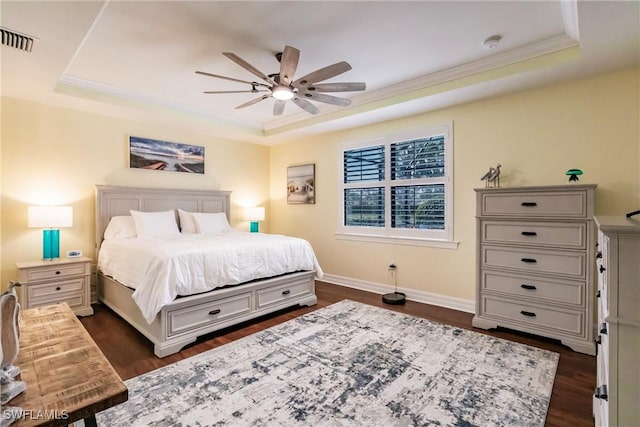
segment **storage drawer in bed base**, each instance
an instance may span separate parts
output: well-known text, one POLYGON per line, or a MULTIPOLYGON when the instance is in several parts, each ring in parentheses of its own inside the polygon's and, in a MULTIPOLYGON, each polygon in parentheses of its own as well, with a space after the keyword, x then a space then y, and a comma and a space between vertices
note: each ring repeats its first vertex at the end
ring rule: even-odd
POLYGON ((252 282, 236 286, 223 288, 202 294, 179 298, 163 308, 150 325, 146 322, 140 310, 131 297, 133 290, 101 274, 98 275, 98 290, 101 301, 109 307, 154 343, 154 353, 161 358, 178 352, 186 345, 196 340, 199 336, 255 318, 293 305, 316 305, 314 271, 304 271, 252 282))

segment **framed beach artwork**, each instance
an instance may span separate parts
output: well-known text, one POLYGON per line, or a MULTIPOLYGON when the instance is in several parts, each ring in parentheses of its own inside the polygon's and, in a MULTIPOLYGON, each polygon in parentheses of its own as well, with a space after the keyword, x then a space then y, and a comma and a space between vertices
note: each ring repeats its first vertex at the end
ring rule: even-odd
POLYGON ((287 204, 315 204, 315 164, 307 164, 309 165, 291 166, 287 168, 287 204))
POLYGON ((205 168, 205 149, 201 146, 177 143, 138 137, 134 136, 129 136, 129 164, 130 168, 135 168, 153 170, 175 171, 180 172, 204 174, 205 168))

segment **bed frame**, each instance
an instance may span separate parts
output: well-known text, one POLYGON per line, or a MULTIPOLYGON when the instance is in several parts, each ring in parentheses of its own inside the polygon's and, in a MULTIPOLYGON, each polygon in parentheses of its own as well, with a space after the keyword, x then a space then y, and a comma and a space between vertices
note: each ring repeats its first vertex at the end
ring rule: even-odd
MULTIPOLYGON (((98 293, 99 299, 154 343, 154 353, 161 358, 180 351, 184 346, 196 340, 199 336, 295 305, 316 305, 314 271, 298 272, 219 289, 200 294, 178 298, 163 308, 151 324, 147 323, 132 297, 133 290, 98 271, 98 293)), ((139 188, 96 185, 96 249, 100 248, 104 232, 112 216, 130 214, 130 210, 149 211, 160 211, 180 208, 192 212, 224 212, 229 219, 230 203, 230 191, 213 191, 139 188)))

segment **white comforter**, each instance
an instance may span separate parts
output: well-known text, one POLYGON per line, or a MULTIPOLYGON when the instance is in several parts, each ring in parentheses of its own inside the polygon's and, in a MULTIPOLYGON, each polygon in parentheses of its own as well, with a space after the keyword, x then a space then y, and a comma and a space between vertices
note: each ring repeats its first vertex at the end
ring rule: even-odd
POLYGON ((101 272, 134 289, 133 298, 147 321, 151 323, 161 308, 177 297, 205 292, 220 287, 302 270, 315 270, 317 279, 322 277, 322 272, 311 246, 306 240, 279 235, 233 231, 219 234, 186 234, 158 239, 110 239, 102 242, 98 258, 98 266, 101 272))

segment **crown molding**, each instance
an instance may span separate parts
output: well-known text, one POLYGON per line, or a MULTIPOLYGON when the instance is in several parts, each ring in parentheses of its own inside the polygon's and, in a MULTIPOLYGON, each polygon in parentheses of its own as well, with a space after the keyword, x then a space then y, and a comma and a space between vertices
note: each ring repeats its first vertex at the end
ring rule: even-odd
POLYGON ((263 128, 260 124, 254 123, 248 124, 244 122, 220 115, 213 116, 210 112, 167 101, 159 98, 146 96, 124 89, 69 75, 63 75, 59 80, 54 91, 92 100, 98 100, 126 107, 140 108, 149 111, 167 110, 193 116, 202 120, 210 121, 211 125, 228 126, 246 133, 263 136, 263 128))

